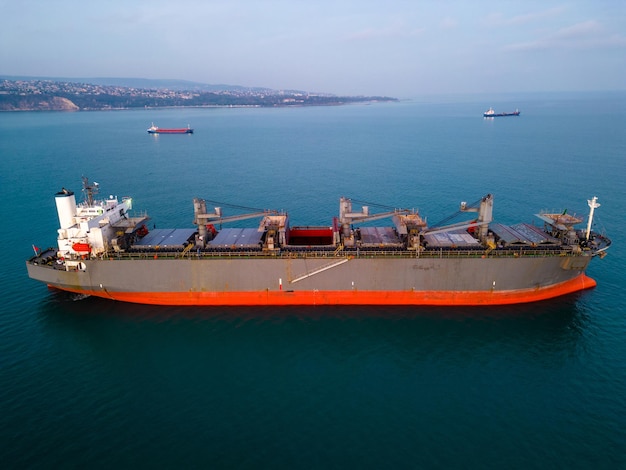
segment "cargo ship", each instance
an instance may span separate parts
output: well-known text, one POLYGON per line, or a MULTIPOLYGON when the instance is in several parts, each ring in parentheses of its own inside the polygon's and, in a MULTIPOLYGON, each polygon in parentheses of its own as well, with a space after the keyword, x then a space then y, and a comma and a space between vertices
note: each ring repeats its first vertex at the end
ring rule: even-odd
POLYGON ((171 129, 160 128, 156 126, 152 123, 151 127, 146 130, 150 134, 192 134, 193 130, 188 124, 188 128, 169 128, 171 129))
POLYGON ((148 229, 148 214, 133 212, 131 197, 97 200, 99 186, 83 178, 83 202, 77 203, 75 193, 65 188, 55 195, 59 225, 56 246, 42 250, 35 247, 35 254, 25 262, 29 277, 56 289, 105 299, 146 304, 216 306, 231 305, 497 305, 539 301, 594 287, 597 283, 584 273, 593 257, 603 258, 611 243, 607 237, 592 230, 593 211, 599 206, 596 196, 588 201, 590 209, 586 230, 575 228, 585 219, 568 213, 538 213, 539 225, 524 223, 509 225, 493 222, 493 197, 490 193, 471 204, 463 202, 456 216, 462 221, 430 226, 417 210, 399 209, 371 213, 369 204, 353 209, 353 200, 341 197, 338 213, 327 226, 290 226, 286 211, 256 210, 243 214, 225 216, 221 205, 208 211, 206 199, 193 199, 194 222, 189 228, 148 229), (247 228, 224 228, 225 223, 257 218, 259 223, 247 228), (393 221, 386 226, 369 223, 386 217, 393 221))
POLYGON ((484 112, 483 116, 486 118, 500 117, 515 116, 519 116, 521 111, 517 110, 516 110, 512 112, 496 113, 494 109, 493 108, 489 108, 488 110, 484 112))

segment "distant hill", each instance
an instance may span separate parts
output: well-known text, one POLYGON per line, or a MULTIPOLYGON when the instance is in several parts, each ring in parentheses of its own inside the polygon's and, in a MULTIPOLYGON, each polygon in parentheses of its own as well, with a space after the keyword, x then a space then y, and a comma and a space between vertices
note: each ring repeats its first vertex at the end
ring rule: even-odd
MULTIPOLYGON (((184 80, 172 79, 157 79, 135 78, 111 77, 52 77, 30 76, 20 76, 0 75, 0 80, 26 81, 43 80, 58 82, 79 83, 83 83, 96 85, 146 89, 166 89, 178 91, 217 92, 225 91, 243 93, 243 92, 266 93, 277 93, 277 90, 260 87, 246 87, 237 85, 219 84, 208 84, 184 80)), ((305 93, 307 92, 296 90, 288 90, 289 93, 305 93)))
POLYGON ((265 107, 288 106, 322 106, 381 101, 398 101, 391 97, 342 96, 286 90, 273 90, 265 88, 251 88, 227 85, 211 85, 181 80, 163 80, 120 78, 85 78, 0 76, 0 111, 76 111, 141 108, 227 106, 265 107))

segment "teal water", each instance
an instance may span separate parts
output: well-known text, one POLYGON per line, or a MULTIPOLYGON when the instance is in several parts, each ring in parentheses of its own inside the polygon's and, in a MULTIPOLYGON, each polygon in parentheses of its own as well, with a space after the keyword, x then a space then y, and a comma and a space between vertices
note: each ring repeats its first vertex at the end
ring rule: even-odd
POLYGON ((626 127, 626 94, 530 95, 487 102, 479 97, 416 100, 392 104, 286 109, 178 109, 79 113, 0 113, 0 187, 4 268, 0 273, 3 301, 0 311, 0 461, 8 468, 146 467, 163 468, 617 468, 626 466, 626 311, 622 297, 626 279, 624 267, 626 127), (99 183, 104 195, 133 196, 135 210, 147 210, 158 227, 191 227, 194 196, 246 206, 288 210, 293 225, 329 224, 341 195, 396 207, 415 207, 434 224, 457 210, 459 201, 473 202, 488 192, 495 194, 495 220, 506 223, 530 222, 541 208, 587 214, 587 198, 600 197, 595 230, 605 230, 614 242, 607 258, 592 262, 588 274, 599 282, 594 290, 537 304, 483 308, 314 307, 300 308, 178 308, 131 305, 52 292, 27 277, 24 262, 32 253, 31 245, 54 245, 58 224, 53 195, 63 186, 79 192, 82 174, 99 183), (163 127, 194 126, 194 136, 150 136, 145 132, 151 122, 163 127), (521 109, 521 117, 483 120, 481 113, 491 105, 497 110, 521 109))

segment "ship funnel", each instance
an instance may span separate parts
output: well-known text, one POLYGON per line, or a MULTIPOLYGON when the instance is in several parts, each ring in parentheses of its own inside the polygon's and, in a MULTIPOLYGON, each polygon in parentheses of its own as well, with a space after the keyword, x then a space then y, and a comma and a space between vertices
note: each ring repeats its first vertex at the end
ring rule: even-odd
POLYGON ((55 194, 55 199, 59 221, 61 229, 66 229, 75 225, 74 218, 76 214, 76 200, 73 192, 64 188, 59 192, 55 194))

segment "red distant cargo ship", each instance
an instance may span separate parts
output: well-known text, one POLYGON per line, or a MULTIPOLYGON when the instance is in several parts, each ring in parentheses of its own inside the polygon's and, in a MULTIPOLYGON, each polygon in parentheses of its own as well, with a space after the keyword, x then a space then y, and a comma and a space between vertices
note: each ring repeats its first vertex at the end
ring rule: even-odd
POLYGON ((167 129, 156 127, 153 122, 151 127, 146 130, 150 134, 192 134, 193 130, 188 124, 188 128, 177 128, 167 129))

